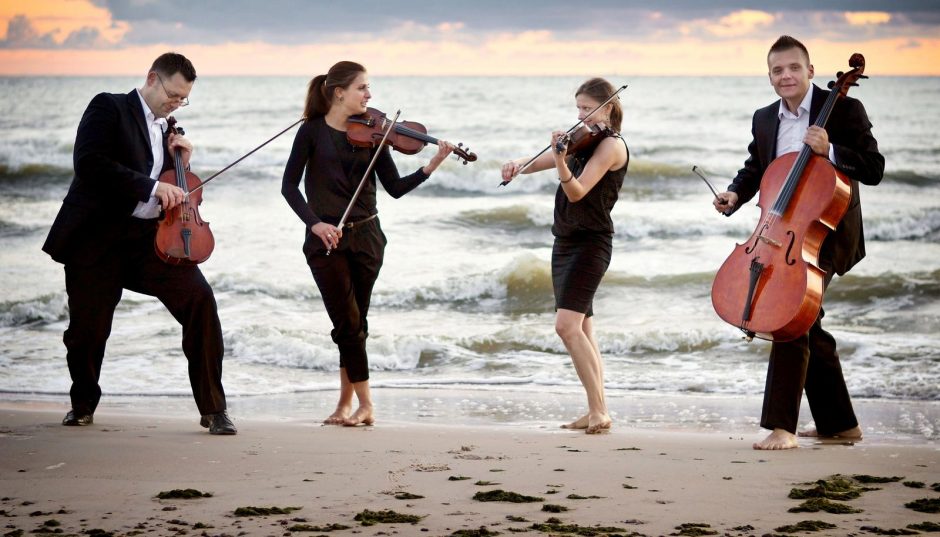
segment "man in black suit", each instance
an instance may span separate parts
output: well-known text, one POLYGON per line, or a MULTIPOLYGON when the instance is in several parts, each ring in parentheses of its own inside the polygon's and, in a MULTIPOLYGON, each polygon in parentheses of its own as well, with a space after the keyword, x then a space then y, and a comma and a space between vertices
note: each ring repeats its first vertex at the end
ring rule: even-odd
MULTIPOLYGON (((859 189, 859 184, 876 185, 882 180, 885 160, 878 150, 865 109, 858 100, 846 96, 838 99, 825 129, 813 125, 829 93, 810 83, 814 73, 806 46, 790 36, 781 36, 768 52, 769 80, 781 99, 755 112, 752 124, 753 140, 748 147, 749 157, 726 192, 719 194, 713 205, 718 211, 729 215, 757 194, 764 172, 775 158, 808 145, 814 153, 830 160, 834 167, 851 179, 852 194, 848 209, 836 230, 828 235, 820 250, 819 265, 825 271, 824 290, 835 273, 843 275, 865 256, 859 189)), ((792 341, 772 343, 764 397, 761 426, 772 431, 765 439, 754 444, 754 449, 788 449, 798 447, 796 432, 801 400, 804 388, 816 426, 815 430, 803 431, 799 435, 859 439, 861 435, 841 369, 835 339, 821 327, 822 311, 807 333, 792 341)))
POLYGON ((214 434, 236 435, 237 430, 227 415, 225 397, 221 381, 223 346, 221 328, 213 291, 196 265, 170 265, 159 260, 153 247, 161 209, 168 210, 182 202, 185 193, 178 186, 156 181, 162 171, 173 168, 173 154, 180 149, 184 166, 188 169, 193 146, 184 136, 166 133, 166 116, 186 104, 197 75, 190 61, 178 53, 165 53, 155 60, 142 87, 127 94, 100 93, 91 100, 78 127, 73 156, 75 176, 42 249, 64 266, 71 323, 63 336, 72 383, 70 393, 72 409, 63 420, 63 425, 76 426, 90 425, 102 392, 98 382, 107 339, 110 334, 114 311, 125 289, 157 297, 183 327, 183 350, 188 360, 189 379, 201 417, 200 424, 214 434))

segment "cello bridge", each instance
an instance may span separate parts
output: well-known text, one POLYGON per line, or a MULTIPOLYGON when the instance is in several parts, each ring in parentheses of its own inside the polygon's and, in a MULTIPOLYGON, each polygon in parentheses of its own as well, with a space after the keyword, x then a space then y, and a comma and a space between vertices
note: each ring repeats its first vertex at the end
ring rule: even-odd
POLYGON ((777 247, 781 247, 782 243, 773 239, 766 237, 760 234, 757 238, 767 244, 777 247))

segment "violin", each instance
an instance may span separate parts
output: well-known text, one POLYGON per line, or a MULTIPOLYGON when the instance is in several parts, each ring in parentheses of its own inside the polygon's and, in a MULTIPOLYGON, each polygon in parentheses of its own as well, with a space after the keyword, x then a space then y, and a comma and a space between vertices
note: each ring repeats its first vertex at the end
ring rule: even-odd
MULTIPOLYGON (((369 107, 364 114, 350 117, 348 121, 346 134, 349 142, 355 147, 375 147, 383 137, 387 129, 389 121, 385 113, 373 108, 369 107)), ((418 153, 429 143, 437 145, 439 140, 427 134, 427 128, 418 122, 410 121, 395 122, 393 127, 389 132, 385 143, 401 153, 411 155, 418 153)), ((454 148, 453 152, 464 165, 477 160, 477 156, 461 143, 454 148)))
MULTIPOLYGON (((616 97, 621 92, 629 86, 623 85, 604 101, 597 106, 587 114, 574 125, 566 131, 565 136, 561 138, 555 148, 558 153, 563 152, 566 145, 570 143, 571 137, 576 136, 583 145, 576 148, 578 151, 583 150, 589 147, 594 147, 604 138, 615 133, 608 128, 603 129, 609 133, 602 137, 598 137, 594 140, 581 140, 581 136, 586 136, 586 134, 576 134, 585 130, 580 127, 582 127, 586 119, 602 108, 616 97)), ((551 143, 524 164, 516 171, 516 175, 520 174, 537 160, 546 151, 553 147, 551 143)), ((509 180, 504 180, 499 185, 500 187, 509 184, 509 180)), ((596 135, 595 128, 591 126, 589 134, 596 135)), ((569 149, 569 153, 575 153, 577 151, 569 149)))
POLYGON ((584 151, 593 151, 599 144, 605 138, 616 135, 614 131, 606 126, 582 124, 580 128, 571 133, 567 133, 558 139, 555 145, 555 151, 560 154, 566 151, 570 154, 574 154, 584 151))
MULTIPOLYGON (((852 193, 851 181, 833 166, 826 157, 816 155, 805 143, 800 151, 781 155, 770 164, 761 179, 759 204, 762 214, 757 227, 745 244, 738 244, 716 274, 712 289, 712 303, 720 318, 744 331, 747 340, 757 337, 774 341, 790 341, 806 333, 817 319, 821 306, 825 273, 818 265, 819 252, 827 234, 836 228, 848 209, 852 193)), ((837 74, 838 80, 829 84, 830 92, 814 124, 823 129, 838 98, 842 96, 864 76, 865 58, 856 52, 849 60, 850 72, 837 74)))
MULTIPOLYGON (((172 184, 183 190, 185 194, 183 201, 174 208, 162 212, 155 240, 155 249, 159 258, 167 263, 177 265, 191 265, 200 263, 209 258, 214 248, 214 238, 207 222, 202 219, 198 211, 202 198, 201 181, 194 173, 184 170, 181 150, 177 148, 174 155, 174 168, 163 172, 158 179, 160 182, 172 184)), ((184 135, 183 128, 176 128, 176 120, 172 116, 167 119, 169 132, 184 135)))

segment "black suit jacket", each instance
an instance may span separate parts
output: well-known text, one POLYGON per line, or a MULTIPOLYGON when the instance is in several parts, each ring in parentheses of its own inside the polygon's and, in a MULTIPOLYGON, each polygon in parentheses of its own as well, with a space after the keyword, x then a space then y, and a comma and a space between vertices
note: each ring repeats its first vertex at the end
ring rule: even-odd
MULTIPOLYGON (((828 235, 821 249, 820 256, 821 264, 829 264, 837 274, 842 275, 865 256, 864 237, 858 184, 876 185, 882 180, 884 169, 884 157, 879 153, 876 140, 871 133, 871 124, 863 105, 857 100, 846 96, 838 99, 825 127, 834 149, 836 160, 835 168, 851 179, 852 196, 846 213, 835 231, 828 235)), ((738 193, 739 201, 735 210, 754 197, 759 189, 762 175, 776 157, 779 101, 755 111, 752 122, 752 142, 748 145, 749 156, 727 190, 738 193)), ((830 92, 819 88, 814 83, 809 123, 813 125, 830 92)))
MULTIPOLYGON (((153 156, 141 101, 136 89, 126 94, 101 93, 94 97, 86 109, 78 127, 73 154, 74 175, 72 183, 42 248, 56 261, 63 263, 90 264, 115 244, 138 202, 147 202, 156 182, 149 177, 153 163, 153 156)), ((164 139, 164 171, 173 166, 164 139)))

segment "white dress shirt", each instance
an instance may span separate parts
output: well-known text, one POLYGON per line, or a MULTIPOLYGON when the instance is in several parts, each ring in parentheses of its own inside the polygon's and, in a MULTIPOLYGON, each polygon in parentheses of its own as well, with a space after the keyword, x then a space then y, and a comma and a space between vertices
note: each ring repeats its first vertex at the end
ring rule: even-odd
MULTIPOLYGON (((150 172, 151 179, 157 180, 164 163, 163 135, 167 128, 167 122, 165 118, 156 118, 138 90, 137 91, 145 117, 145 123, 148 129, 153 157, 153 166, 150 172)), ((159 199, 154 196, 158 184, 154 184, 150 198, 147 202, 139 202, 132 214, 133 218, 150 219, 159 217, 161 207, 159 199)))
MULTIPOLYGON (((812 85, 806 93, 797 110, 796 114, 792 113, 782 98, 779 104, 778 117, 780 121, 777 133, 777 142, 776 157, 792 152, 799 152, 804 144, 803 140, 808 129, 813 93, 812 85)), ((829 160, 835 164, 835 155, 833 145, 829 143, 829 160)))

